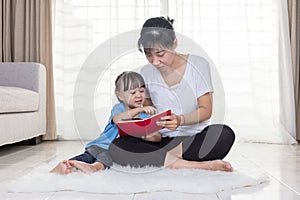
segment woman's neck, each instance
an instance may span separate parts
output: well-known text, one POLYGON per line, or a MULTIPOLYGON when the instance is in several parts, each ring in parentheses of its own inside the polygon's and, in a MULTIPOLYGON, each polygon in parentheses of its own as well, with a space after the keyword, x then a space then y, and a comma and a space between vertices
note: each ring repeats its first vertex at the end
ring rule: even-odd
POLYGON ((178 69, 186 66, 188 55, 183 54, 179 54, 175 53, 173 62, 170 67, 171 68, 174 70, 177 70, 178 69))
POLYGON ((187 63, 188 55, 180 54, 175 53, 174 58, 172 63, 166 70, 161 72, 163 76, 166 76, 170 74, 176 72, 178 73, 183 72, 184 74, 185 68, 187 63))

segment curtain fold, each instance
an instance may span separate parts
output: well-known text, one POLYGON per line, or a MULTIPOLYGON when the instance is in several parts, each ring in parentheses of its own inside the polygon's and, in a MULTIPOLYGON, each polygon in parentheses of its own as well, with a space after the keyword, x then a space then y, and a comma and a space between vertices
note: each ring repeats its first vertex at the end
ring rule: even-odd
MULTIPOLYGON (((2 26, 3 28, 3 17, 2 20, 0 22, 0 46, 1 50, 0 48, 1 54, 0 55, 0 59, 2 62, 2 56, 3 42, 2 40, 3 36, 2 38, 3 33, 2 35, 3 30, 2 26)), ((3 6, 1 1, 0 6, 0 15, 2 18, 3 15, 3 11, 2 13, 3 7, 2 9, 3 6)))
POLYGON ((295 102, 296 124, 296 128, 297 140, 300 141, 300 4, 298 0, 287 0, 288 4, 289 24, 291 53, 292 58, 293 76, 294 86, 295 102))
POLYGON ((296 144, 296 126, 295 122, 296 122, 295 110, 294 91, 293 76, 292 67, 291 50, 289 32, 288 7, 286 1, 279 1, 279 14, 278 18, 279 24, 278 29, 279 27, 278 42, 278 56, 277 56, 279 68, 278 69, 280 101, 279 107, 280 109, 280 113, 279 115, 281 128, 280 130, 281 132, 285 131, 291 135, 294 139, 296 144))
POLYGON ((1 16, 2 17, 1 24, 1 51, 0 55, 1 57, 1 61, 9 61, 12 59, 11 56, 11 42, 10 44, 11 39, 11 35, 10 33, 12 32, 10 24, 13 19, 12 20, 10 13, 9 15, 9 11, 13 9, 11 9, 12 5, 11 1, 7 0, 1 0, 1 8, 2 6, 1 13, 2 11, 1 16))
POLYGON ((0 0, 1 12, 1 47, 0 54, 1 62, 38 62, 46 66, 47 80, 47 116, 46 120, 47 124, 45 139, 49 140, 57 138, 56 133, 54 94, 52 51, 52 0, 30 0, 26 1, 14 0, 0 0))

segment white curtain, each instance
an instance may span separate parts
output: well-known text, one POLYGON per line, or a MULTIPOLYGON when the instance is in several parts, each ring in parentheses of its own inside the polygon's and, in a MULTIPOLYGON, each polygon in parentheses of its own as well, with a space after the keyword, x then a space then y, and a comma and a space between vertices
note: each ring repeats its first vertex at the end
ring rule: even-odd
POLYGON ((284 91, 284 97, 281 89, 282 85, 281 76, 286 74, 283 81, 290 89, 292 80, 289 76, 291 68, 286 65, 282 60, 289 60, 289 54, 283 53, 280 44, 285 44, 285 35, 279 34, 286 31, 282 19, 287 16, 286 9, 282 5, 282 1, 264 0, 233 0, 227 1, 205 0, 178 0, 174 1, 160 0, 132 0, 128 1, 114 0, 68 0, 62 1, 58 0, 55 5, 54 44, 55 87, 56 95, 58 136, 63 139, 93 139, 102 131, 107 122, 111 107, 115 102, 113 82, 117 74, 124 70, 136 70, 146 63, 146 59, 136 48, 138 32, 146 18, 156 16, 167 15, 175 19, 174 27, 179 37, 179 46, 178 51, 194 54, 203 54, 209 58, 213 66, 213 79, 216 84, 215 90, 220 89, 224 93, 216 91, 214 97, 215 105, 213 122, 228 123, 235 131, 239 140, 274 143, 295 143, 294 137, 295 131, 294 112, 291 107, 293 95, 292 90, 288 89, 284 91), (284 102, 288 108, 283 111, 280 106, 284 102), (83 127, 92 127, 95 120, 97 127, 81 129, 83 127), (201 52, 197 46, 202 48, 206 52, 201 52), (219 109, 218 105, 222 105, 223 109, 219 109), (124 37, 126 41, 120 39, 124 37))

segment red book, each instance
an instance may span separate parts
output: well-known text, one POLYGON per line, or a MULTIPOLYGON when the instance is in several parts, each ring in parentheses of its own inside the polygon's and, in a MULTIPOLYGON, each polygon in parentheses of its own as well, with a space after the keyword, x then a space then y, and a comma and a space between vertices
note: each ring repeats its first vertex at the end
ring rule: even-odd
POLYGON ((160 126, 159 127, 156 123, 156 122, 161 120, 161 117, 168 116, 166 115, 171 115, 171 110, 166 110, 168 111, 161 112, 144 119, 138 118, 136 118, 124 119, 116 123, 118 130, 119 134, 123 136, 131 136, 140 137, 148 135, 158 131, 164 127, 160 126))

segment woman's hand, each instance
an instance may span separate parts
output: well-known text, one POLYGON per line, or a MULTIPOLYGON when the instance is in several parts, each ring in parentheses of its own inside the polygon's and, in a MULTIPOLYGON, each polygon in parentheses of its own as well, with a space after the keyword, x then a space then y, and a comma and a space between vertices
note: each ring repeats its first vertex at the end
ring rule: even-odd
POLYGON ((179 126, 181 122, 180 121, 180 116, 174 114, 170 114, 172 115, 166 116, 161 118, 161 121, 159 121, 158 120, 157 125, 162 126, 170 130, 176 130, 178 126, 179 126))

